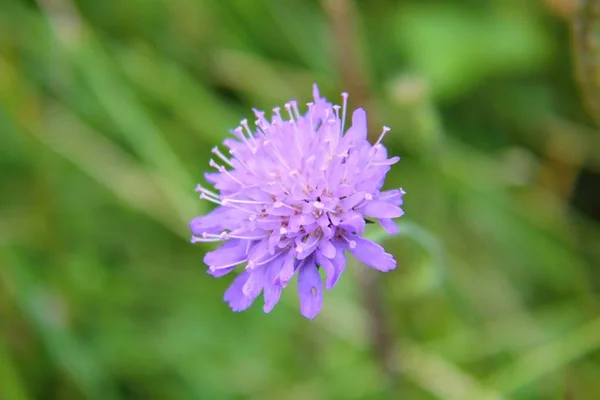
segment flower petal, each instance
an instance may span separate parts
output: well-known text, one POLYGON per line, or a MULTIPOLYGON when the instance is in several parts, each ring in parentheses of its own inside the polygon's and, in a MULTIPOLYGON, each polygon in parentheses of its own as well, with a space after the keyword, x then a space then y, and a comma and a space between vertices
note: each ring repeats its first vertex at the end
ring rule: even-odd
POLYGON ((242 289, 245 284, 250 276, 250 273, 246 271, 236 277, 230 287, 226 291, 224 296, 224 300, 228 303, 231 309, 235 312, 243 311, 251 306, 253 302, 256 297, 250 297, 246 296, 242 293, 242 289))
POLYGON ((353 142, 357 142, 359 143, 365 141, 367 137, 367 118, 365 110, 361 108, 357 108, 353 113, 352 118, 352 124, 351 128, 347 131, 343 138, 343 141, 346 146, 348 146, 353 142))
POLYGON ((348 231, 354 233, 360 233, 364 232, 366 223, 363 216, 357 212, 351 211, 342 214, 342 219, 339 225, 339 227, 343 228, 348 231))
POLYGON ((328 258, 334 258, 336 253, 336 249, 334 245, 332 244, 330 240, 323 240, 319 245, 319 249, 321 254, 328 258))
POLYGON ((218 278, 228 274, 234 270, 235 269, 235 265, 234 267, 216 269, 214 270, 209 269, 207 272, 209 274, 216 278, 218 278))
POLYGON ((204 232, 208 233, 217 234, 221 232, 223 228, 220 222, 220 215, 222 215, 226 209, 223 207, 218 207, 210 213, 204 216, 199 216, 192 219, 189 224, 191 232, 195 235, 201 236, 204 232))
POLYGON ((401 208, 390 203, 383 201, 376 200, 372 200, 367 202, 356 210, 366 216, 376 218, 397 218, 402 216, 404 212, 401 208))
POLYGON ((210 267, 211 271, 214 271, 218 269, 227 268, 231 267, 246 261, 247 257, 246 253, 247 245, 245 241, 237 239, 233 239, 225 242, 225 243, 215 250, 207 253, 204 258, 204 263, 210 267))
POLYGON ((356 244, 355 248, 349 247, 351 253, 361 261, 370 266, 381 271, 386 272, 396 268, 396 262, 391 254, 385 252, 383 248, 376 243, 363 238, 359 236, 353 236, 352 239, 356 244))
POLYGON ((282 270, 279 273, 278 277, 275 278, 275 282, 280 284, 283 287, 287 286, 287 284, 292 277, 295 271, 295 263, 296 263, 294 251, 289 251, 283 260, 282 270))
POLYGON ((265 266, 266 269, 264 286, 263 291, 263 295, 265 303, 263 309, 265 313, 269 313, 277 303, 281 297, 282 287, 277 280, 278 276, 283 267, 284 258, 288 255, 282 252, 282 254, 266 265, 265 266))
POLYGON ((266 313, 269 313, 279 301, 282 291, 282 287, 277 284, 267 284, 264 288, 264 295, 265 303, 262 310, 266 313))
POLYGON ((388 233, 393 235, 398 233, 399 229, 397 225, 392 219, 386 218, 379 218, 378 221, 384 230, 388 233))
POLYGON ((300 309, 303 316, 309 319, 314 318, 321 310, 323 301, 322 290, 323 285, 322 280, 315 263, 311 258, 304 263, 300 268, 298 274, 298 291, 300 302, 300 309))
POLYGON ((348 210, 354 207, 364 200, 365 198, 365 192, 357 192, 341 200, 340 204, 342 208, 348 210))
POLYGON ((261 292, 265 284, 265 279, 266 267, 262 266, 249 271, 250 275, 245 283, 242 288, 242 292, 245 296, 254 298, 258 296, 261 292))
MULTIPOLYGON (((326 272, 326 277, 325 288, 330 291, 335 285, 344 269, 345 265, 345 259, 343 256, 341 257, 344 261, 343 263, 339 263, 339 257, 334 257, 333 259, 329 259, 319 252, 316 252, 316 258, 317 264, 326 272)), ((342 253, 343 255, 343 249, 340 249, 342 253)))
POLYGON ((341 241, 333 243, 336 248, 336 255, 331 261, 334 267, 335 271, 335 276, 331 279, 331 283, 330 285, 332 289, 334 287, 344 271, 346 266, 346 260, 345 249, 344 247, 345 243, 341 241))
POLYGON ((400 206, 403 204, 403 195, 406 193, 401 189, 393 189, 395 190, 390 190, 381 192, 379 196, 379 200, 388 202, 395 205, 400 206))

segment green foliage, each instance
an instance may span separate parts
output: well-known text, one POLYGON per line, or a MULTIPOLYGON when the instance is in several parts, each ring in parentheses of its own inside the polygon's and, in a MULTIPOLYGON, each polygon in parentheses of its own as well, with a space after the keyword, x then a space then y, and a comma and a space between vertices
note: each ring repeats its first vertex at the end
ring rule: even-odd
POLYGON ((69 1, 3 1, 0 19, 0 399, 380 399, 514 399, 600 398, 600 325, 597 302, 600 228, 569 205, 574 182, 582 169, 597 169, 597 133, 586 127, 570 67, 566 24, 540 4, 519 0, 467 1, 355 1, 360 39, 380 121, 393 128, 385 139, 391 153, 404 157, 389 175, 388 186, 406 189, 405 217, 399 220, 400 235, 384 238, 376 228, 368 232, 395 254, 400 266, 380 279, 397 349, 389 349, 400 366, 401 382, 391 396, 369 343, 369 324, 353 264, 334 291, 326 293, 323 313, 312 322, 300 317, 293 283, 272 313, 264 316, 259 303, 241 315, 231 312, 221 300, 231 277, 215 279, 207 275, 201 259, 210 246, 189 245, 187 221, 208 209, 194 194, 194 183, 202 181, 212 148, 255 107, 270 109, 292 98, 307 102, 315 81, 332 100, 344 89, 334 58, 336 43, 321 5, 314 1, 238 0, 69 1))

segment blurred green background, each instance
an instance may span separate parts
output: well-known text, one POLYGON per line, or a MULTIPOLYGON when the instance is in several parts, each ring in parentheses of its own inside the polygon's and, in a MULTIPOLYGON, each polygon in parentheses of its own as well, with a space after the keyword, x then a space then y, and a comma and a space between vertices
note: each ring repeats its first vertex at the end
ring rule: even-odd
MULTIPOLYGON (((575 2, 567 0, 358 0, 352 2, 301 0, 2 0, 0 12, 0 400, 47 399, 600 399, 599 221, 600 136, 585 111, 576 83, 568 21, 575 2), (268 110, 289 100, 310 101, 312 82, 317 82, 330 100, 338 102, 341 90, 350 90, 340 69, 357 67, 372 96, 368 108, 377 124, 393 127, 385 140, 391 154, 403 157, 388 176, 387 187, 403 187, 407 192, 400 236, 387 237, 371 232, 399 260, 399 267, 377 281, 394 342, 387 355, 398 363, 398 383, 390 388, 370 342, 370 320, 354 264, 333 291, 326 293, 324 310, 313 322, 300 317, 294 283, 271 314, 264 316, 259 299, 247 313, 231 313, 221 296, 233 277, 215 279, 205 273, 202 257, 212 246, 190 245, 187 221, 208 210, 193 191, 207 169, 210 149, 256 107, 268 110), (352 59, 331 26, 340 5, 349 7, 358 61, 352 59), (336 61, 339 50, 347 62, 341 68, 336 61)), ((357 95, 350 92, 350 106, 360 106, 357 95)))

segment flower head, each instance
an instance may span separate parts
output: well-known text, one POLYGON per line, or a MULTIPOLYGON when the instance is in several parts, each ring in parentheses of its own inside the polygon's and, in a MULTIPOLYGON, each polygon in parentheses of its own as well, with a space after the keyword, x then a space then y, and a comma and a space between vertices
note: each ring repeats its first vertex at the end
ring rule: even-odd
POLYGON ((288 102, 283 109, 275 108, 271 120, 266 119, 264 112, 254 109, 256 130, 252 130, 245 119, 232 133, 236 137, 224 140, 229 154, 223 154, 217 147, 212 150, 218 160, 210 160, 210 165, 218 172, 206 173, 206 179, 214 186, 215 192, 198 185, 199 198, 218 204, 217 208, 207 215, 194 218, 191 222, 192 242, 223 241, 221 247, 206 254, 204 260, 213 276, 220 277, 231 272, 240 264, 245 264, 245 270, 235 278, 224 297, 234 311, 245 311, 262 292, 264 297, 264 311, 268 314, 279 300, 281 292, 296 273, 301 313, 308 318, 314 318, 321 310, 323 285, 319 268, 325 272, 325 289, 333 288, 346 266, 345 250, 350 251, 355 257, 374 268, 385 272, 395 268, 397 261, 380 246, 362 237, 368 217, 377 220, 388 233, 395 233, 397 228, 392 219, 402 215, 402 189, 381 191, 386 174, 399 157, 388 158, 386 148, 380 143, 390 128, 384 127, 378 141, 372 146, 367 140, 366 112, 359 108, 353 112, 351 126, 345 131, 346 109, 348 94, 342 93, 343 106, 333 105, 321 97, 316 84, 313 91, 314 100, 303 115, 295 101, 288 102))

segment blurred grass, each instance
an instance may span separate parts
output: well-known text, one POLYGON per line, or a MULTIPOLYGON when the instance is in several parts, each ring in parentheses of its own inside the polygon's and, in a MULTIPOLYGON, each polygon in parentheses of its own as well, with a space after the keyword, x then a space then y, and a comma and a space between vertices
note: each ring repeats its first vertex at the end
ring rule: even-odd
MULTIPOLYGON (((352 271, 326 297, 323 313, 313 322, 300 318, 293 287, 284 293, 282 303, 268 316, 257 306, 242 314, 231 313, 220 299, 231 278, 215 279, 205 274, 201 256, 210 246, 188 245, 187 220, 207 210, 192 191, 207 167, 210 149, 257 106, 268 110, 292 98, 308 102, 313 81, 332 99, 338 98, 341 88, 327 18, 317 1, 167 0, 140 1, 42 0, 38 2, 12 0, 0 7, 0 399, 52 398, 373 399, 390 397, 369 348, 365 313, 352 271)), ((399 259, 399 268, 382 279, 387 313, 393 325, 402 382, 395 398, 422 399, 514 399, 600 398, 599 372, 598 277, 600 231, 598 223, 571 205, 581 171, 597 171, 598 132, 591 128, 574 85, 567 26, 553 2, 510 0, 433 2, 356 1, 360 37, 379 118, 394 129, 386 138, 390 152, 404 157, 389 175, 387 186, 406 189, 406 217, 400 220, 401 235, 387 239, 374 234, 399 259)))

